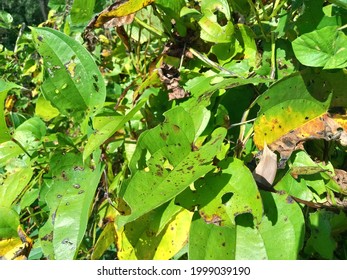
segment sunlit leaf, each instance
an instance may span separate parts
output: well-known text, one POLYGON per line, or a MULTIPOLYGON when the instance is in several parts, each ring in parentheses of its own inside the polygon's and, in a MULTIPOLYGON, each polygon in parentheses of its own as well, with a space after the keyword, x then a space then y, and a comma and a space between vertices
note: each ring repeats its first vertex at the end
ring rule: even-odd
POLYGON ((263 213, 263 207, 259 191, 251 173, 247 167, 239 159, 229 159, 219 164, 222 171, 218 173, 208 174, 202 179, 196 182, 194 188, 194 192, 188 189, 176 198, 176 202, 189 209, 194 209, 196 206, 202 218, 207 223, 212 223, 224 226, 231 226, 235 225, 235 218, 244 213, 249 213, 253 215, 256 224, 261 221, 263 213))
POLYGON ((161 213, 165 208, 165 206, 159 208, 124 226, 124 227, 117 231, 117 245, 119 252, 118 257, 121 259, 148 259, 167 260, 173 257, 176 253, 182 249, 187 242, 192 213, 186 210, 181 210, 176 214, 171 217, 169 222, 163 229, 159 230, 158 226, 160 223, 161 217, 161 213))
POLYGON ((0 192, 0 206, 5 207, 10 207, 13 203, 19 196, 25 188, 29 182, 33 174, 32 168, 29 166, 17 166, 13 171, 7 172, 5 178, 2 183, 0 178, 1 185, 0 192))
POLYGON ((117 1, 102 12, 99 14, 97 19, 94 25, 96 27, 101 27, 103 24, 112 19, 126 16, 136 12, 141 9, 154 2, 156 0, 130 0, 128 1, 117 1))
POLYGON ((347 65, 347 50, 346 46, 347 42, 347 36, 335 26, 327 26, 327 27, 304 34, 299 37, 292 42, 294 53, 298 60, 304 65, 314 67, 322 67, 325 69, 345 68, 347 65))
POLYGON ((322 97, 319 92, 312 92, 309 84, 306 84, 299 72, 283 79, 276 83, 263 94, 259 97, 258 102, 261 108, 259 112, 254 124, 254 143, 262 150, 264 143, 270 144, 282 136, 315 118, 319 117, 328 110, 331 100, 331 94, 325 93, 322 97))
POLYGON ((212 223, 207 223, 197 214, 195 214, 191 225, 189 236, 189 260, 231 260, 235 259, 236 243, 236 227, 219 226, 212 223))
POLYGON ((47 75, 41 88, 45 98, 49 100, 51 104, 64 114, 76 116, 89 111, 89 114, 102 106, 106 96, 106 91, 103 78, 90 53, 79 43, 73 39, 58 31, 47 28, 32 28, 32 32, 36 47, 39 53, 43 58, 45 68, 47 75))
POLYGON ((74 24, 82 23, 88 21, 92 17, 94 9, 95 4, 95 0, 74 0, 73 3, 71 10, 71 19, 74 24))
POLYGON ((255 226, 247 221, 246 216, 240 217, 239 224, 236 231, 236 259, 244 259, 242 260, 257 259, 288 260, 297 258, 299 252, 303 245, 303 241, 305 229, 305 221, 300 206, 289 196, 285 194, 281 195, 268 192, 262 192, 265 213, 262 221, 259 225, 255 226))
POLYGON ((102 166, 100 162, 92 162, 90 161, 83 163, 81 154, 68 153, 67 155, 57 154, 51 160, 52 180, 47 181, 49 189, 45 198, 50 210, 50 217, 45 226, 41 230, 40 235, 42 241, 51 243, 47 245, 47 252, 51 252, 52 246, 55 254, 50 257, 57 259, 73 259, 77 252, 80 244, 84 235, 89 217, 89 212, 102 171, 102 166))
POLYGON ((143 133, 140 138, 135 152, 129 166, 132 173, 131 178, 122 186, 122 195, 131 208, 132 212, 130 216, 120 217, 127 221, 131 221, 150 211, 175 197, 197 179, 213 169, 211 162, 213 158, 220 148, 226 132, 224 128, 217 129, 212 133, 211 140, 196 151, 192 151, 192 146, 195 134, 193 122, 189 114, 182 107, 177 107, 165 113, 166 119, 163 124, 156 127, 143 133), (179 153, 175 152, 179 149, 179 153))
POLYGON ((118 113, 106 114, 101 114, 96 116, 93 120, 93 127, 95 130, 93 134, 91 134, 85 147, 83 153, 83 159, 85 159, 95 150, 101 145, 117 131, 123 127, 142 107, 146 100, 145 98, 141 101, 128 112, 124 116, 118 113))

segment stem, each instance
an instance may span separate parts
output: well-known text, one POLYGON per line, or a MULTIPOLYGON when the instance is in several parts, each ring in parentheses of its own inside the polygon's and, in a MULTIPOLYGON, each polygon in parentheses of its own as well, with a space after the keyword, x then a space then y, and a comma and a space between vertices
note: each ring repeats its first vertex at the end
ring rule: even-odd
POLYGON ((136 17, 135 16, 135 21, 140 25, 149 31, 161 37, 164 35, 163 32, 162 32, 154 27, 149 25, 143 21, 139 19, 136 17))
POLYGON ((262 34, 265 40, 267 40, 267 38, 263 29, 260 17, 259 16, 258 12, 252 1, 253 0, 247 0, 253 13, 255 16, 257 21, 262 34))
POLYGON ((211 60, 210 59, 199 52, 193 49, 194 48, 189 48, 189 51, 195 56, 199 59, 207 64, 212 67, 222 72, 225 72, 231 75, 231 76, 235 76, 241 78, 235 73, 223 67, 211 60))
POLYGON ((14 138, 10 139, 17 144, 29 158, 32 159, 32 157, 21 144, 21 143, 14 138))
POLYGON ((276 0, 276 2, 275 2, 273 10, 270 16, 270 18, 275 17, 276 17, 278 13, 282 7, 286 2, 287 1, 282 1, 280 4, 280 0, 276 0))
POLYGON ((271 34, 271 73, 270 77, 271 79, 275 79, 276 73, 276 51, 275 38, 275 34, 273 31, 271 34))

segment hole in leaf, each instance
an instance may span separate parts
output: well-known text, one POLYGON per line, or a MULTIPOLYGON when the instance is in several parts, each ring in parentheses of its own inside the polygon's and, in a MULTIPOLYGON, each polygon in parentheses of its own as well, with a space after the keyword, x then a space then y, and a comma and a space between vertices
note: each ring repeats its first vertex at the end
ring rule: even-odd
POLYGON ((232 197, 234 194, 235 193, 229 192, 227 193, 225 193, 222 197, 221 199, 222 203, 222 204, 226 204, 232 197))
POLYGON ((244 213, 237 215, 235 218, 235 223, 238 225, 245 227, 249 227, 253 228, 254 227, 253 216, 251 213, 244 213))

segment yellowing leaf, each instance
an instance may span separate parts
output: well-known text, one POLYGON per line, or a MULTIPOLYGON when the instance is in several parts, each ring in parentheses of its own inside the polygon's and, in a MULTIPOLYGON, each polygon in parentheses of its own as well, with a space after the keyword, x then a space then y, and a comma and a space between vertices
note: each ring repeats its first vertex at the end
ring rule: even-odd
POLYGON ((123 0, 118 0, 100 13, 97 18, 94 24, 94 27, 100 27, 105 23, 109 21, 114 18, 118 18, 126 16, 132 14, 156 1, 154 0, 123 0))
MULTIPOLYGON (((267 143, 271 149, 270 145, 281 137, 327 112, 330 105, 332 95, 328 93, 313 92, 305 80, 301 73, 297 73, 279 81, 271 87, 259 98, 258 103, 261 107, 254 125, 254 141, 259 149, 263 149, 264 143, 267 143)), ((306 134, 302 137, 307 137, 311 134, 306 134)))
POLYGON ((115 225, 113 222, 109 222, 105 227, 99 237, 94 247, 93 253, 92 254, 91 259, 95 260, 99 259, 112 243, 114 243, 115 231, 115 225))
POLYGON ((192 216, 192 212, 186 210, 182 210, 160 231, 159 225, 161 218, 161 211, 163 207, 162 207, 143 216, 137 220, 126 225, 117 231, 117 238, 118 258, 122 260, 129 260, 133 259, 146 260, 150 259, 167 260, 171 258, 182 249, 187 242, 188 238, 190 225, 192 216))
POLYGON ((32 241, 25 233, 20 226, 18 226, 17 233, 18 233, 18 237, 16 237, 0 240, 0 259, 7 260, 21 260, 26 259, 29 254, 30 251, 32 246, 32 241))

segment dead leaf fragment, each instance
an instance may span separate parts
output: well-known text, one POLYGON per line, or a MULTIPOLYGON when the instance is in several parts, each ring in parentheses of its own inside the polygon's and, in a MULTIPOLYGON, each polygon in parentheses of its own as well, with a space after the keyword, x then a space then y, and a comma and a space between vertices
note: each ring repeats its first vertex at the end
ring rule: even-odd
POLYGON ((292 130, 267 146, 273 151, 277 151, 281 154, 281 159, 285 160, 289 158, 291 154, 294 150, 303 149, 303 143, 308 140, 318 139, 322 139, 328 141, 339 141, 343 145, 347 144, 345 139, 347 139, 347 135, 339 123, 334 119, 327 113, 326 113, 308 122, 294 130, 292 130))
POLYGON ((158 73, 161 81, 162 81, 166 88, 169 92, 169 101, 175 99, 181 99, 186 97, 190 95, 179 85, 180 75, 178 69, 171 65, 165 64, 167 63, 162 63, 162 66, 158 69, 158 73))
POLYGON ((94 18, 87 26, 89 28, 98 28, 104 26, 108 22, 112 20, 115 21, 111 25, 119 27, 124 24, 132 22, 133 18, 133 14, 139 10, 154 2, 154 0, 118 0, 112 4, 97 15, 94 18))
POLYGON ((277 155, 269 149, 265 142, 264 147, 264 149, 262 155, 260 156, 260 160, 256 168, 253 172, 253 176, 256 182, 261 184, 265 186, 266 187, 271 188, 272 185, 274 181, 277 171, 277 155))
POLYGON ((335 172, 335 176, 333 178, 336 182, 341 188, 344 192, 347 192, 347 172, 344 170, 339 169, 335 169, 334 172, 335 172))

